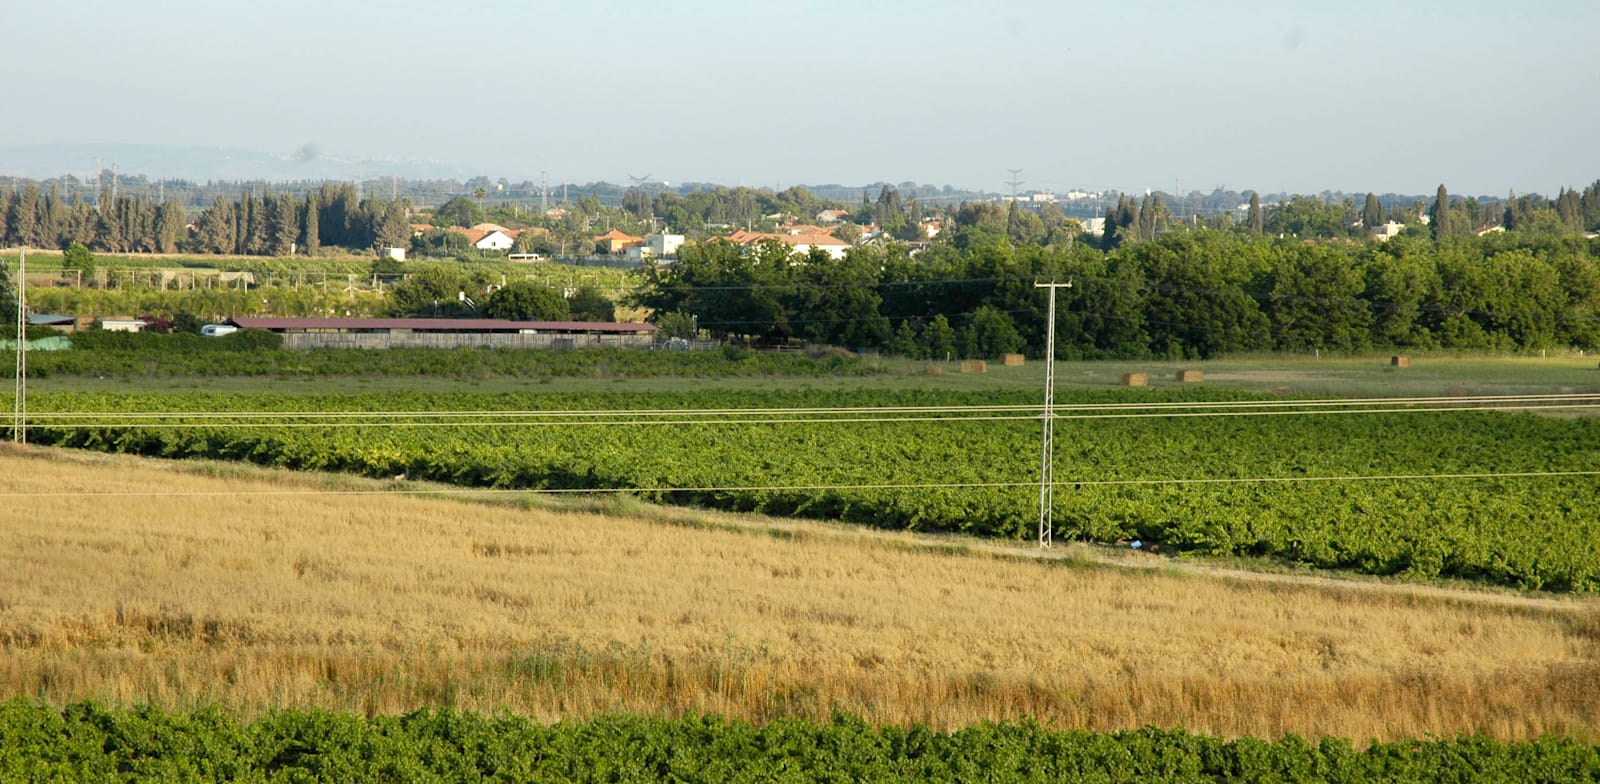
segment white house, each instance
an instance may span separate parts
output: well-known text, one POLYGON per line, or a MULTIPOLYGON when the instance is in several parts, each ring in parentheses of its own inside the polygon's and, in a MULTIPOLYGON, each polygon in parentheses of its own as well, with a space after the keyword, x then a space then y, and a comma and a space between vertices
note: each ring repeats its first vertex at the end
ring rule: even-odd
POLYGON ((764 241, 775 240, 789 246, 794 253, 806 254, 815 248, 825 252, 833 259, 843 259, 846 251, 851 247, 850 243, 825 233, 808 232, 782 233, 778 234, 753 232, 739 230, 728 236, 713 239, 730 242, 748 248, 756 245, 764 241))
POLYGON ((502 251, 509 251, 515 243, 515 239, 503 230, 496 229, 488 232, 481 238, 473 242, 473 247, 481 250, 502 251))
POLYGON ((677 250, 685 241, 685 235, 659 233, 645 235, 643 244, 632 245, 624 249, 629 259, 639 260, 645 258, 668 259, 676 258, 677 250))
POLYGON ((1400 234, 1405 227, 1405 224, 1401 224, 1393 221, 1389 221, 1372 229, 1373 236, 1379 241, 1386 241, 1400 234))

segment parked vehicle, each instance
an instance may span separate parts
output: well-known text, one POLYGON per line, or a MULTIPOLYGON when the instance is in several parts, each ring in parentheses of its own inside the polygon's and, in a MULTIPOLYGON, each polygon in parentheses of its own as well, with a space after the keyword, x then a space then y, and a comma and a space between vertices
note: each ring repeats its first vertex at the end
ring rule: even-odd
POLYGON ((235 326, 226 324, 209 324, 201 327, 200 334, 204 336, 218 337, 223 336, 237 332, 239 328, 235 326))

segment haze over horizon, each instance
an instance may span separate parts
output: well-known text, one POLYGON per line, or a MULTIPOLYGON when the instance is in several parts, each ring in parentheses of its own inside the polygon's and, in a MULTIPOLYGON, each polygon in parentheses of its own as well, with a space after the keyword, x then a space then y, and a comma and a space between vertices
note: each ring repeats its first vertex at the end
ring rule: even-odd
POLYGON ((512 179, 625 182, 628 175, 753 186, 911 181, 1000 192, 1015 168, 1025 189, 1334 191, 1428 193, 1442 181, 1455 193, 1555 192, 1600 178, 1600 104, 1592 96, 1599 56, 1587 39, 1600 25, 1600 4, 1553 3, 1521 8, 1478 0, 1392 4, 1363 0, 1326 8, 1297 8, 1256 0, 1194 6, 1162 0, 1123 4, 1001 2, 982 5, 891 0, 841 8, 807 0, 774 8, 717 0, 651 5, 602 0, 583 5, 488 0, 468 13, 408 0, 379 4, 332 0, 243 7, 177 0, 160 9, 96 0, 68 0, 8 8, 10 62, 31 64, 0 83, 0 101, 12 119, 0 131, 0 147, 61 143, 125 143, 236 148, 288 155, 307 149, 350 158, 435 160, 512 179))

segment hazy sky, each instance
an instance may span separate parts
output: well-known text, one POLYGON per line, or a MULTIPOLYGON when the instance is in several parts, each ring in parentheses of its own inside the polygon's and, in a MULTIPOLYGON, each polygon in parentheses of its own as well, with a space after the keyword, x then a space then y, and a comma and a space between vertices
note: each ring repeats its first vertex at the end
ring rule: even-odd
POLYGON ((0 0, 5 56, 0 76, 0 146, 63 142, 128 142, 233 147, 287 153, 311 142, 330 155, 442 159, 510 178, 625 182, 628 172, 665 180, 767 185, 914 181, 1002 191, 1014 167, 1028 189, 1154 188, 1429 193, 1442 181, 1455 193, 1554 192, 1600 179, 1600 3, 1584 0, 1517 3, 1502 0, 1290 2, 1286 0, 1032 2, 679 0, 664 2, 487 0, 471 3, 358 0, 160 1, 0 0))

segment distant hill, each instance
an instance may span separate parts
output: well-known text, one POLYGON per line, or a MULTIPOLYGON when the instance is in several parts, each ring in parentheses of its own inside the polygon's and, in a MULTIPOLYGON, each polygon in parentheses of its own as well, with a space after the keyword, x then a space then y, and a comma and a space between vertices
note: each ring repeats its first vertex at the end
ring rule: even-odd
POLYGON ((114 143, 98 144, 52 144, 0 147, 0 174, 42 179, 71 174, 81 179, 94 177, 97 155, 102 169, 111 169, 114 163, 122 174, 141 174, 153 180, 181 179, 199 183, 210 181, 246 181, 353 180, 359 176, 433 180, 464 179, 489 174, 484 170, 438 161, 395 159, 362 159, 325 153, 310 147, 278 153, 223 148, 114 143))

